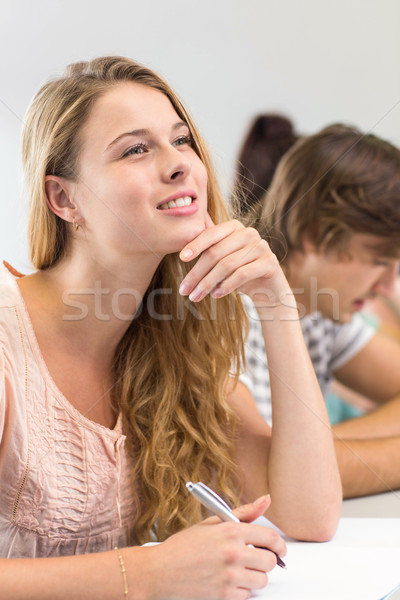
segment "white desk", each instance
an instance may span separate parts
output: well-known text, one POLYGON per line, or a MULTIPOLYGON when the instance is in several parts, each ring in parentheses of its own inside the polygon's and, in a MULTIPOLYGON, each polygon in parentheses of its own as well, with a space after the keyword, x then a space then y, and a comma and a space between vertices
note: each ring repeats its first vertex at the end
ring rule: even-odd
MULTIPOLYGON (((269 575, 269 584, 265 589, 254 593, 254 597, 272 600, 358 600, 379 600, 400 584, 400 490, 391 492, 347 500, 343 502, 342 516, 337 533, 331 542, 320 544, 301 543, 288 540, 288 553, 284 560, 288 566, 286 571, 276 568, 269 575)), ((389 599, 400 600, 400 589, 389 599)))
MULTIPOLYGON (((269 574, 269 585, 262 590, 253 592, 253 597, 269 600, 380 600, 400 585, 400 519, 378 518, 342 518, 339 524, 338 530, 332 541, 320 544, 296 542, 288 540, 287 544, 288 552, 284 559, 288 570, 276 568, 269 574)), ((390 600, 399 600, 399 589, 390 600)))
POLYGON ((380 494, 345 500, 343 503, 342 513, 342 517, 348 517, 353 518, 357 517, 366 518, 400 518, 400 490, 389 492, 380 494))

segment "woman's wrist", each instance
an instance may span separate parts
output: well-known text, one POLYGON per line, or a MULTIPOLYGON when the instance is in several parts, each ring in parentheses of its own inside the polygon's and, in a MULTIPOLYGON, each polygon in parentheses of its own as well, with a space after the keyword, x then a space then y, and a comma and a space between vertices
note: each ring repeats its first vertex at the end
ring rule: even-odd
POLYGON ((277 320, 288 321, 292 320, 299 321, 299 314, 296 302, 291 290, 288 289, 275 298, 270 294, 260 293, 258 292, 252 295, 252 300, 258 314, 260 321, 270 321, 277 320))
MULTIPOLYGON (((156 545, 127 547, 123 549, 123 558, 126 571, 127 585, 129 592, 129 600, 133 594, 134 600, 155 600, 161 597, 159 587, 160 558, 157 550, 161 543, 156 545)), ((122 581, 120 581, 121 591, 120 598, 124 600, 122 581)))
POLYGON ((128 588, 126 571, 123 557, 118 547, 116 547, 118 546, 114 547, 114 551, 117 553, 121 571, 123 583, 124 593, 124 600, 128 600, 128 588))

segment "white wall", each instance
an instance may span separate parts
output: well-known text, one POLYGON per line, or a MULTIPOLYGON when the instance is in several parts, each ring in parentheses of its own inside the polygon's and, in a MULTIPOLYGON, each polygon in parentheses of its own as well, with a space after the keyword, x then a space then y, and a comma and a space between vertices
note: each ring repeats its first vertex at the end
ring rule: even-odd
POLYGON ((265 111, 281 111, 291 116, 300 132, 310 133, 331 122, 344 121, 374 132, 400 145, 400 3, 396 0, 202 0, 95 0, 2 0, 0 7, 0 256, 25 272, 30 269, 25 240, 25 204, 19 155, 19 136, 24 113, 31 97, 49 76, 60 73, 68 63, 105 54, 120 54, 132 57, 163 74, 181 96, 197 122, 212 151, 224 190, 228 191, 234 163, 243 134, 253 115, 265 111))

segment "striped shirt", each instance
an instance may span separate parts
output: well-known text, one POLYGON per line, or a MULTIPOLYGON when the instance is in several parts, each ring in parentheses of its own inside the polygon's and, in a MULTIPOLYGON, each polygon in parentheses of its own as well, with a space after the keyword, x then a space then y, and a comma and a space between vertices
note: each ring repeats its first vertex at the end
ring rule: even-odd
MULTIPOLYGON (((355 314, 350 322, 343 324, 337 324, 324 317, 318 311, 301 318, 301 325, 306 345, 308 349, 320 387, 324 396, 327 395, 335 371, 344 365, 358 353, 376 333, 375 328, 364 320, 360 314, 355 314)), ((266 421, 271 424, 271 399, 269 375, 264 340, 258 314, 254 305, 248 296, 242 296, 243 301, 249 320, 249 333, 246 343, 246 366, 239 379, 246 385, 253 397, 261 414, 266 421)))

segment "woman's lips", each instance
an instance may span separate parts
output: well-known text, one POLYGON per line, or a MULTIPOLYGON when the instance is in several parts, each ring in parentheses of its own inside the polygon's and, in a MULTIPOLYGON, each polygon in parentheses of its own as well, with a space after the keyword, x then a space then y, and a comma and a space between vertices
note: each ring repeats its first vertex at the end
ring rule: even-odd
POLYGON ((192 204, 193 199, 191 196, 187 195, 185 196, 179 197, 175 199, 170 200, 162 204, 157 207, 159 210, 164 210, 172 208, 180 207, 189 206, 192 204))
POLYGON ((184 216, 193 214, 197 212, 199 208, 198 202, 194 199, 190 198, 190 202, 183 198, 181 203, 180 201, 180 197, 176 200, 170 201, 159 206, 157 209, 162 213, 169 216, 184 216))

